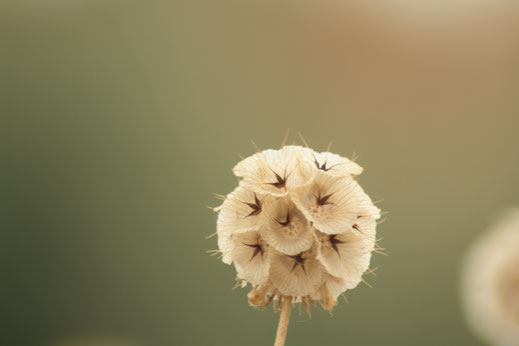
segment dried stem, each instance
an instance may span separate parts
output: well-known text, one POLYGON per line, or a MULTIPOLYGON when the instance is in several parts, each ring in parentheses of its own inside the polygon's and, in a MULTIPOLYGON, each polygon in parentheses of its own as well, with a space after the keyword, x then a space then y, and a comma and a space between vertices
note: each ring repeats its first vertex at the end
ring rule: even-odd
POLYGON ((277 331, 276 338, 274 346, 284 346, 288 328, 290 317, 291 308, 292 302, 292 296, 284 296, 283 299, 283 304, 282 304, 280 317, 277 331))

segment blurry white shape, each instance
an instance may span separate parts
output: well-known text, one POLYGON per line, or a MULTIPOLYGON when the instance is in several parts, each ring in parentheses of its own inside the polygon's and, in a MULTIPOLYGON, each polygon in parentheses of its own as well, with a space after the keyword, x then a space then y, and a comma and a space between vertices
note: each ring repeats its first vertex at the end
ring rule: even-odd
POLYGON ((471 247, 463 263, 461 295, 466 319, 469 325, 476 334, 493 345, 508 346, 519 345, 519 209, 515 209, 506 213, 502 219, 493 227, 479 238, 475 244, 471 247))

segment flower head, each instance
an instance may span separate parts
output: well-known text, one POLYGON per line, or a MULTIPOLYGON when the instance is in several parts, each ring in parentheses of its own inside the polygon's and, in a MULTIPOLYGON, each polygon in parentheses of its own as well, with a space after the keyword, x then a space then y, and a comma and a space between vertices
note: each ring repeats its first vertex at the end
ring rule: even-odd
POLYGON ((225 263, 234 263, 238 279, 244 285, 250 283, 253 287, 249 295, 249 302, 253 305, 266 305, 275 298, 280 300, 289 297, 290 301, 300 302, 321 301, 324 307, 331 311, 341 293, 357 286, 369 266, 371 254, 375 247, 376 220, 380 217, 380 212, 354 178, 363 171, 357 163, 330 152, 318 153, 308 148, 297 146, 285 146, 278 150, 264 150, 244 159, 234 167, 233 172, 242 179, 236 189, 226 196, 222 205, 218 209, 217 229, 219 250, 225 263))

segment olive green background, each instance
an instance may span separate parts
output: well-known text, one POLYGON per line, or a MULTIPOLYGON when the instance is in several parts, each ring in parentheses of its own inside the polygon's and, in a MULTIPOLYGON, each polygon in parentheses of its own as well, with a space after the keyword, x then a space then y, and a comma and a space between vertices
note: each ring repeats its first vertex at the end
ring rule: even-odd
POLYGON ((273 342, 278 315, 271 310, 261 311, 247 306, 246 289, 234 289, 234 269, 204 252, 216 248, 216 238, 204 239, 215 230, 216 215, 205 207, 219 205, 214 193, 228 194, 238 183, 230 170, 240 157, 254 153, 250 137, 262 148, 279 147, 288 127, 292 130, 291 143, 299 130, 315 150, 324 150, 331 140, 332 151, 350 157, 356 152, 365 170, 359 182, 388 214, 378 233, 389 256, 375 255, 373 261, 377 276, 365 277, 375 288, 362 285, 346 294, 350 304, 339 303, 332 318, 318 306, 310 319, 294 310, 287 345, 479 345, 463 322, 458 296, 459 261, 470 243, 507 207, 519 204, 519 8, 497 1, 437 3, 429 9, 399 1, 392 4, 339 1, 217 1, 3 0, 0 4, 1 217, 0 266, 0 345, 13 345, 267 345, 273 342))

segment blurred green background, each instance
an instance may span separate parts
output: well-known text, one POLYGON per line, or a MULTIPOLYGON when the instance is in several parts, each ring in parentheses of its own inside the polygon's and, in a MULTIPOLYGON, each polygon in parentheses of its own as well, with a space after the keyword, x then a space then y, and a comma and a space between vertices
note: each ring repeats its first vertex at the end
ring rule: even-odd
POLYGON ((331 140, 333 151, 349 157, 356 152, 364 169, 360 184, 388 214, 378 233, 389 256, 374 256, 377 277, 367 276, 374 289, 362 285, 347 294, 348 302, 337 305, 333 317, 316 307, 312 319, 294 313, 288 336, 289 345, 479 345, 463 323, 458 296, 459 261, 464 251, 504 208, 519 204, 519 6, 503 1, 396 1, 392 3, 352 1, 224 1, 4 0, 0 2, 1 225, 0 259, 1 277, 0 345, 267 345, 273 342, 278 316, 270 309, 264 312, 248 307, 245 288, 233 290, 235 270, 204 253, 216 247, 216 239, 204 239, 215 230, 216 216, 205 206, 218 204, 212 193, 228 194, 237 182, 231 171, 239 156, 253 154, 250 137, 262 148, 279 147, 287 128, 301 132, 314 149, 323 151, 331 140))

